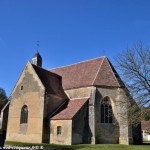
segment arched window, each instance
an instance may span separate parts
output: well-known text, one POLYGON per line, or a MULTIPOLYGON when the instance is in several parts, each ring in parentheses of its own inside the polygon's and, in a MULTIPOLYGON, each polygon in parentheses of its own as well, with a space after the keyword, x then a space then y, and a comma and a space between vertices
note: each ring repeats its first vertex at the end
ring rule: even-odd
POLYGON ((21 110, 20 124, 27 123, 28 121, 28 107, 25 105, 24 105, 21 110))
POLYGON ((112 123, 113 121, 113 115, 111 103, 109 97, 105 97, 101 102, 101 107, 100 105, 101 109, 101 123, 112 123))

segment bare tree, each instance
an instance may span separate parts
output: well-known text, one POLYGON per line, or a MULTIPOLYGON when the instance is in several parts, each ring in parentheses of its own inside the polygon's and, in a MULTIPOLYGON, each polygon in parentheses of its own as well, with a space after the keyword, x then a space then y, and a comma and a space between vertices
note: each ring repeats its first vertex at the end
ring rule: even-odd
POLYGON ((116 59, 117 61, 119 71, 126 86, 130 92, 131 95, 136 102, 137 103, 132 103, 132 109, 129 110, 131 117, 132 115, 131 120, 134 121, 135 121, 137 117, 141 116, 141 118, 144 118, 145 115, 149 109, 138 109, 145 107, 150 108, 150 47, 148 46, 143 45, 140 41, 139 43, 135 45, 132 47, 128 48, 119 55, 118 55, 116 59))

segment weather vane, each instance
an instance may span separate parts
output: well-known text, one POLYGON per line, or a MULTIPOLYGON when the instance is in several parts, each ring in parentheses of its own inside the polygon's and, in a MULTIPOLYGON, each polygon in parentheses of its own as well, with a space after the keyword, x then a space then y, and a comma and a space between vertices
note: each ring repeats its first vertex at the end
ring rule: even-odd
POLYGON ((39 50, 39 40, 37 40, 37 53, 39 50))

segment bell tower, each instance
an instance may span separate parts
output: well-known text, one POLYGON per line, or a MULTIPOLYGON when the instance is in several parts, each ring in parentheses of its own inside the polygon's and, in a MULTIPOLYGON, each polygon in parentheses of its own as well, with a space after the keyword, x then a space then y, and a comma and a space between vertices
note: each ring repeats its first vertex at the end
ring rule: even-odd
POLYGON ((32 64, 36 65, 37 66, 42 67, 42 58, 38 51, 39 47, 39 39, 37 42, 37 53, 33 56, 32 60, 32 64))
POLYGON ((32 60, 32 64, 36 65, 37 66, 42 67, 42 58, 38 52, 33 56, 32 60))

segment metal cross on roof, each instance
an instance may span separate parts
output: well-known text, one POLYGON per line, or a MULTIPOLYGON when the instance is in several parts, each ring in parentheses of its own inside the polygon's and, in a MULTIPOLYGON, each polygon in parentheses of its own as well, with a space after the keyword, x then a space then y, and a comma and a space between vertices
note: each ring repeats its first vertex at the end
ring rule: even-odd
POLYGON ((37 53, 39 50, 39 40, 37 40, 37 53))

